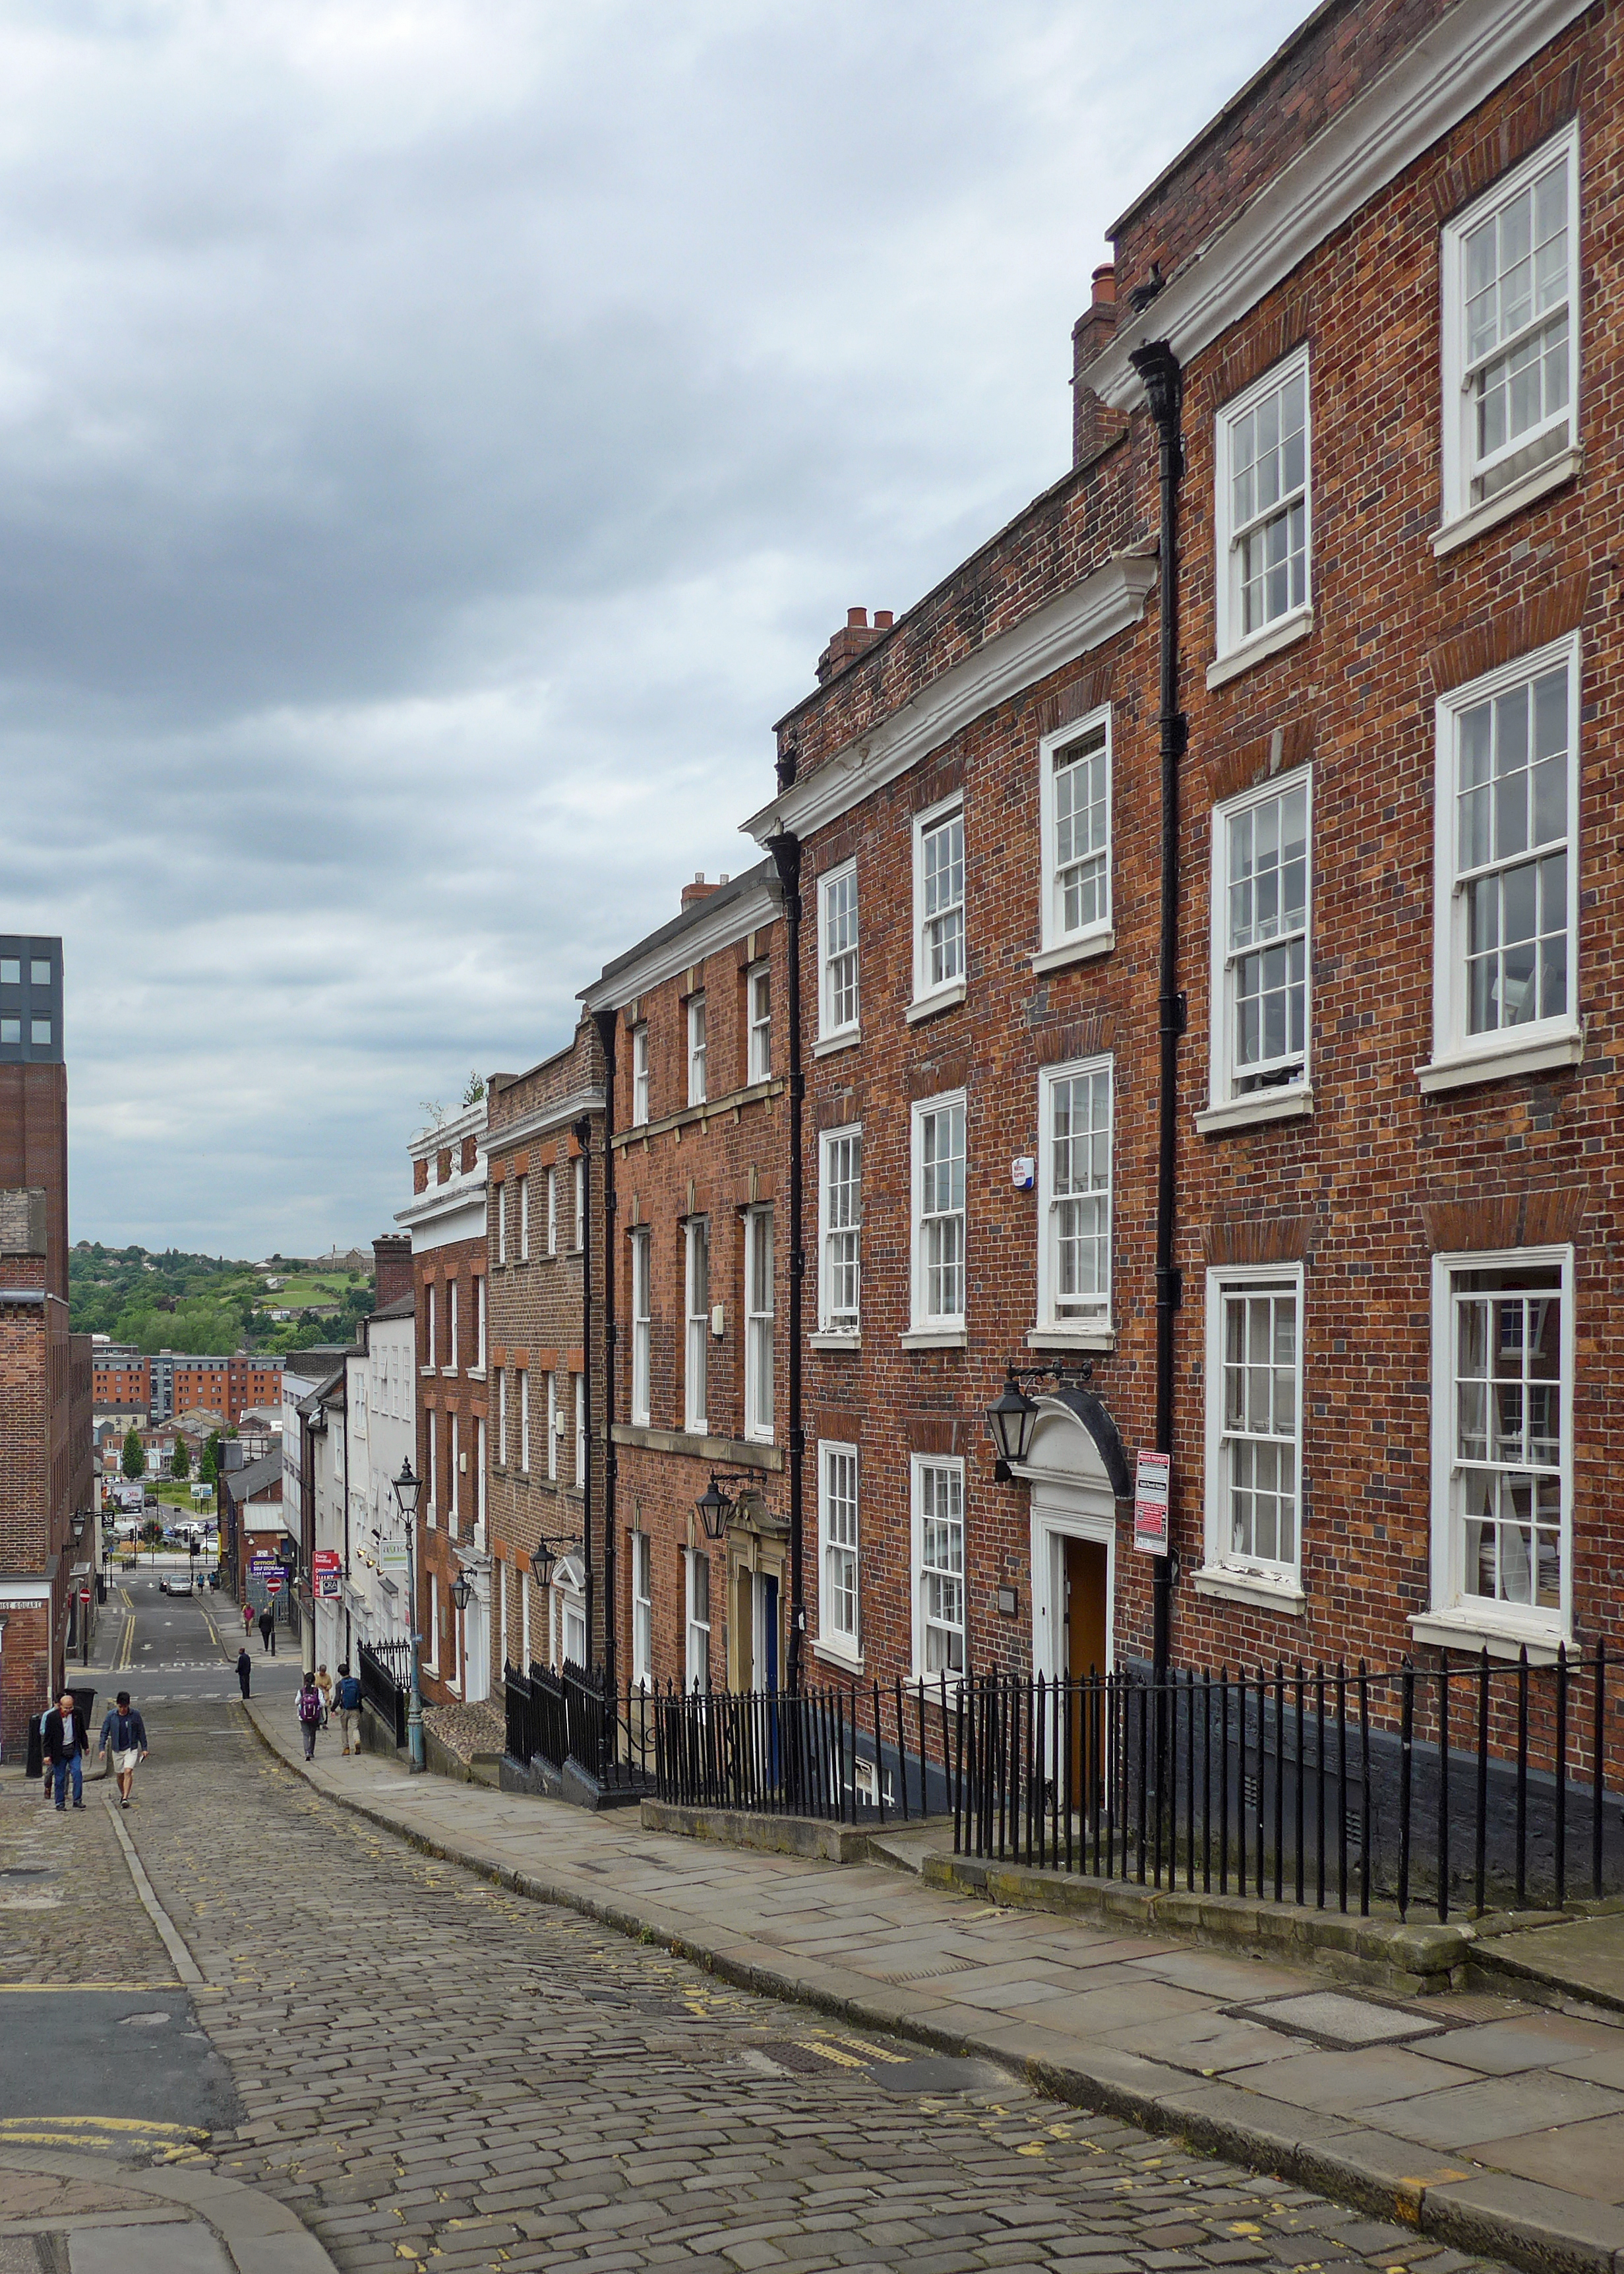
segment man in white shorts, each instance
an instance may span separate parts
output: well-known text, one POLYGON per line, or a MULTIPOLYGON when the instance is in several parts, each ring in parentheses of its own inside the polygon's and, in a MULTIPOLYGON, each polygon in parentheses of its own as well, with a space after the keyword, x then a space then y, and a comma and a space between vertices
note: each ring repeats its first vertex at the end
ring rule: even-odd
POLYGON ((102 1728, 99 1747, 109 1750, 120 1794, 121 1808, 130 1807, 134 1774, 139 1763, 146 1758, 148 1750, 147 1734, 141 1714, 132 1707, 129 1691, 119 1690, 115 1706, 109 1710, 102 1728))

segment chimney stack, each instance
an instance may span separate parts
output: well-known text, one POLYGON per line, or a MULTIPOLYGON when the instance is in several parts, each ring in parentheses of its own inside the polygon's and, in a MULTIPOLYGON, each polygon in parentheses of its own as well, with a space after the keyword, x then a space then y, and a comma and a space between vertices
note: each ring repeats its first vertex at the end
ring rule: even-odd
POLYGON ((872 627, 868 623, 866 607, 849 607, 846 625, 835 632, 817 661, 816 674, 819 683, 823 684, 861 655, 892 628, 894 618, 891 610, 876 610, 872 627))
POLYGON ((703 872, 697 872, 692 883, 682 887, 680 897, 680 907, 684 910, 718 890, 719 885, 707 882, 703 872))
POLYGON ((379 1236, 373 1239, 375 1307, 380 1310, 413 1291, 413 1276, 410 1239, 407 1234, 395 1234, 379 1236))
POLYGON ((1125 415, 1105 405, 1085 380, 1084 373, 1114 338, 1116 324, 1115 265, 1108 262, 1094 269, 1091 305, 1073 327, 1073 468, 1083 466, 1125 426, 1125 415))

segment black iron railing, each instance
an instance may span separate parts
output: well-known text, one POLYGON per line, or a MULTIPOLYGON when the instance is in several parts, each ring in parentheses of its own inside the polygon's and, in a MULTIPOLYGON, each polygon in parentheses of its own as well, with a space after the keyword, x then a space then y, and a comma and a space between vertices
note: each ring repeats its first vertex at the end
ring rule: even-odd
POLYGON ((533 1661, 525 1675, 509 1662, 504 1669, 508 1755, 519 1763, 539 1761, 558 1773, 571 1761, 598 1785, 609 1788, 652 1790, 650 1766, 653 1732, 641 1692, 620 1693, 613 1702, 598 1676, 568 1661, 560 1671, 533 1661))
POLYGON ((678 1804, 809 1817, 840 1822, 876 1822, 944 1812, 951 1804, 952 1710, 945 1684, 906 1686, 895 1679, 891 1685, 828 1684, 795 1692, 642 1691, 632 1694, 654 1734, 655 1778, 660 1798, 678 1804))
POLYGON ((1448 1915, 1497 1901, 1554 1903, 1624 1887, 1624 1818, 1605 1773, 1618 1754, 1604 1646, 1583 1657, 1560 1650, 1553 1666, 1458 1658, 1372 1672, 1365 1664, 1179 1672, 1157 1684, 1133 1670, 1053 1681, 995 1674, 966 1681, 954 1701, 951 1736, 956 1848, 961 1852, 1107 1879, 1369 1913, 1373 1899, 1448 1915))
POLYGON ((385 1641, 362 1643, 358 1649, 359 1676, 363 1695, 393 1731, 396 1747, 407 1743, 407 1720, 410 1693, 410 1643, 385 1641))

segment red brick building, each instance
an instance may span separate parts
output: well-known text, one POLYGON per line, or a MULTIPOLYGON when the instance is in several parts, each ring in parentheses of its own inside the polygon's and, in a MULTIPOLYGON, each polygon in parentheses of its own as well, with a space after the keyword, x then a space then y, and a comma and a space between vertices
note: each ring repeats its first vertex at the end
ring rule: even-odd
POLYGON ((1118 332, 1086 365, 1088 386, 1142 425, 1132 350, 1164 341, 1183 373, 1180 519, 1180 987, 1189 993, 1179 1112, 1175 1528, 1184 1566, 1176 1629, 1184 1659, 1423 1655, 1622 1642, 1609 1438, 1620 1162, 1616 1131, 1620 640, 1618 576, 1624 21, 1615 8, 1363 0, 1319 11, 1116 225, 1118 332))
POLYGON ((491 1077, 486 1133, 490 1374, 487 1384, 490 1539, 484 1556, 463 1555, 464 1569, 492 1602, 492 1658, 498 1681, 507 1663, 605 1664, 605 1612, 615 1559, 603 1531, 602 1141, 603 1062, 597 1030, 583 1018, 569 1044, 524 1073, 491 1077), (530 1558, 544 1540, 558 1559, 545 1593, 536 1584, 530 1558))
POLYGON ((109 1347, 104 1342, 92 1342, 93 1398, 96 1411, 138 1409, 144 1419, 149 1412, 152 1400, 151 1365, 146 1356, 126 1346, 109 1347))
POLYGON ((476 1592, 465 1613, 457 1614, 451 1594, 467 1550, 480 1565, 488 1555, 486 1431, 488 1420, 487 1371, 485 1102, 482 1099, 413 1139, 408 1149, 413 1174, 413 1198, 395 1216, 411 1239, 418 1360, 417 1469, 421 1480, 415 1561, 425 1701, 478 1703, 491 1695, 492 1649, 489 1598, 476 1592))
POLYGON ((789 1665, 794 1572, 785 1378, 788 1250, 780 1228, 786 1164, 785 923, 777 870, 770 860, 726 882, 684 887, 680 913, 610 965, 583 997, 611 1054, 609 1240, 612 1244, 615 1363, 605 1520, 614 1547, 615 1668, 620 1681, 758 1688, 779 1686, 789 1665), (723 1539, 706 1537, 695 1510, 713 1474, 727 1477, 732 1511, 723 1539))
POLYGON ((1620 31, 1617 11, 1349 0, 1320 10, 1127 214, 1078 328, 1073 469, 905 615, 850 618, 820 660, 818 689, 778 724, 778 791, 748 825, 759 842, 800 848, 808 1330, 803 1341, 809 1648, 833 1670, 935 1675, 1002 1664, 1052 1670, 1149 1657, 1159 1566, 1174 1664, 1414 1655, 1621 1642, 1605 1457, 1615 1209, 1613 937, 1624 911, 1616 876, 1618 314, 1620 31), (999 1482, 983 1420, 1007 1367, 1055 1360, 1093 1372, 1041 1407, 1029 1460, 999 1482), (1126 1517, 1135 1453, 1171 1453, 1173 1560, 1136 1555, 1126 1517))
POLYGON ((47 1705, 62 1683, 65 1654, 82 1635, 79 1594, 94 1570, 91 1338, 68 1332, 66 1073, 63 1057, 61 940, 0 936, 0 1747, 9 1758, 25 1742, 28 1717, 47 1705))

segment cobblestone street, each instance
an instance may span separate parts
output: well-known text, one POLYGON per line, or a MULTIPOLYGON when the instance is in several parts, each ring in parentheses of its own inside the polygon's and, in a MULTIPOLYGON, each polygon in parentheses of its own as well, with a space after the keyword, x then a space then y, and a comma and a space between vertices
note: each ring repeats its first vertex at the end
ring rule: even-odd
MULTIPOLYGON (((1410 2233, 1049 2100, 989 2067, 936 2058, 739 1990, 563 1910, 530 1902, 420 1853, 328 1803, 270 1758, 234 1708, 202 1704, 154 1714, 154 1751, 127 1824, 156 1894, 205 1975, 197 2010, 237 2083, 245 2120, 207 2151, 221 2171, 273 2193, 301 2215, 343 2270, 422 2263, 448 2269, 903 2267, 916 2274, 989 2268, 1177 2274, 1208 2266, 1422 2268, 1455 2274, 1470 2262, 1410 2233)), ((12 1789, 0 1815, 1 1864, 71 1840, 75 1879, 110 1931, 70 1942, 58 1909, 5 1911, 0 1980, 99 1983, 169 1979, 161 1947, 136 1900, 99 1791, 83 1816, 49 1817, 12 1789)))

